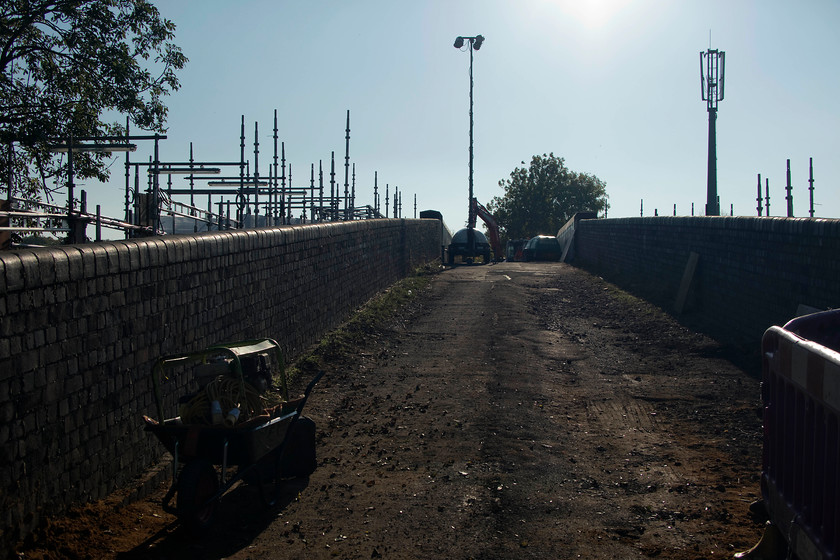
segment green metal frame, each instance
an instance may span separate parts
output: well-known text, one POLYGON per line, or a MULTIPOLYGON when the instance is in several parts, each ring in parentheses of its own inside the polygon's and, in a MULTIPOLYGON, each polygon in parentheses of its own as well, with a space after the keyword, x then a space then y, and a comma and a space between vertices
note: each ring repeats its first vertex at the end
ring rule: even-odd
POLYGON ((219 344, 213 345, 203 350, 189 353, 168 355, 158 359, 152 369, 152 376, 158 414, 161 424, 165 421, 160 385, 161 377, 168 380, 167 369, 175 366, 206 363, 210 356, 223 356, 231 359, 233 368, 232 372, 240 381, 242 394, 244 394, 244 379, 240 357, 258 355, 268 352, 274 354, 279 365, 279 373, 281 380, 281 387, 284 399, 288 401, 288 386, 283 355, 279 346, 275 340, 266 338, 219 344))

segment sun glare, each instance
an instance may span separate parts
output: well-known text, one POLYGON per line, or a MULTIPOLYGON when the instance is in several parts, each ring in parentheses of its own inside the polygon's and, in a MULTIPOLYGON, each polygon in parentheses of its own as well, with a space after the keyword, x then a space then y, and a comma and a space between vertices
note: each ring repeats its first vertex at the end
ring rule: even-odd
POLYGON ((618 18, 628 4, 630 0, 546 0, 546 4, 557 9, 566 17, 573 19, 575 23, 588 30, 596 30, 607 26, 618 18))

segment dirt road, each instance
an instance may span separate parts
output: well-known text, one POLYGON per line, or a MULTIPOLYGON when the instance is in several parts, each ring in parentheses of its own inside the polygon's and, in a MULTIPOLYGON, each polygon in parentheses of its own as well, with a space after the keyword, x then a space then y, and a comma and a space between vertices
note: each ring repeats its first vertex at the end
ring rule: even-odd
MULTIPOLYGON (((503 263, 498 265, 459 267, 440 273, 391 331, 378 333, 357 354, 327 373, 310 398, 306 413, 319 424, 319 469, 307 480, 292 484, 283 505, 270 511, 260 508, 252 490, 245 486, 226 497, 217 528, 204 539, 191 542, 151 500, 122 509, 119 518, 98 518, 86 542, 91 557, 140 558, 478 558, 691 559, 728 557, 757 543, 762 525, 749 517, 748 505, 759 497, 761 443, 759 381, 724 360, 718 344, 685 329, 654 308, 577 269, 559 263, 503 263)), ((65 552, 83 555, 84 544, 66 545, 65 552)))

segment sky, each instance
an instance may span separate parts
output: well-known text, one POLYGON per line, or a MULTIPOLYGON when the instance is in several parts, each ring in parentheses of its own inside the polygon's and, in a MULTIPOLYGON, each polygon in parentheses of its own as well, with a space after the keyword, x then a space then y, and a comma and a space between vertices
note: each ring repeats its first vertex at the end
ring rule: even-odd
MULTIPOLYGON (((192 143, 196 161, 239 161, 241 118, 246 122, 246 158, 253 164, 255 122, 259 127, 261 177, 273 155, 274 110, 295 186, 309 186, 310 165, 329 167, 330 153, 335 151, 337 176, 343 187, 346 112, 350 110, 350 162, 355 165, 357 205, 373 204, 374 172, 382 193, 386 184, 402 191, 403 218, 426 209, 439 210, 452 232, 465 226, 468 212, 469 118, 469 51, 453 48, 455 37, 483 35, 486 42, 474 54, 474 193, 483 204, 505 193, 498 184, 535 155, 554 153, 573 171, 592 174, 606 182, 610 217, 669 215, 703 215, 706 200, 708 115, 701 93, 700 52, 710 48, 725 51, 725 88, 717 119, 718 191, 722 214, 756 216, 757 174, 769 181, 771 216, 785 215, 786 161, 790 160, 795 216, 808 216, 809 158, 813 158, 816 217, 840 217, 840 63, 840 0, 357 0, 353 1, 209 0, 156 0, 162 15, 177 24, 175 41, 190 61, 180 73, 181 88, 168 97, 167 139, 160 144, 161 161, 185 161, 192 143)), ((122 216, 124 192, 123 155, 114 160, 110 184, 82 186, 105 215, 122 216)), ((153 146, 145 141, 131 159, 147 162, 153 146)))

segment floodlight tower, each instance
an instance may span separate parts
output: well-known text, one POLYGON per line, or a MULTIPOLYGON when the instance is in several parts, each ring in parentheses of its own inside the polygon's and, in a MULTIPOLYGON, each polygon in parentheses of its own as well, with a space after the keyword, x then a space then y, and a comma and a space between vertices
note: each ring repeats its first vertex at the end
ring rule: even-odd
POLYGON ((475 257, 475 241, 474 230, 476 223, 476 215, 473 203, 473 126, 473 50, 479 50, 485 39, 481 34, 473 37, 468 37, 458 36, 454 43, 454 47, 461 50, 467 41, 470 55, 469 77, 470 81, 470 87, 469 92, 470 100, 469 117, 470 121, 469 128, 469 174, 468 223, 467 242, 469 254, 475 257))
POLYGON ((706 216, 720 216, 720 210, 717 192, 716 143, 716 120, 718 103, 724 99, 724 86, 725 52, 710 48, 705 52, 700 52, 701 78, 702 99, 707 102, 707 108, 709 116, 708 151, 707 186, 706 216))

